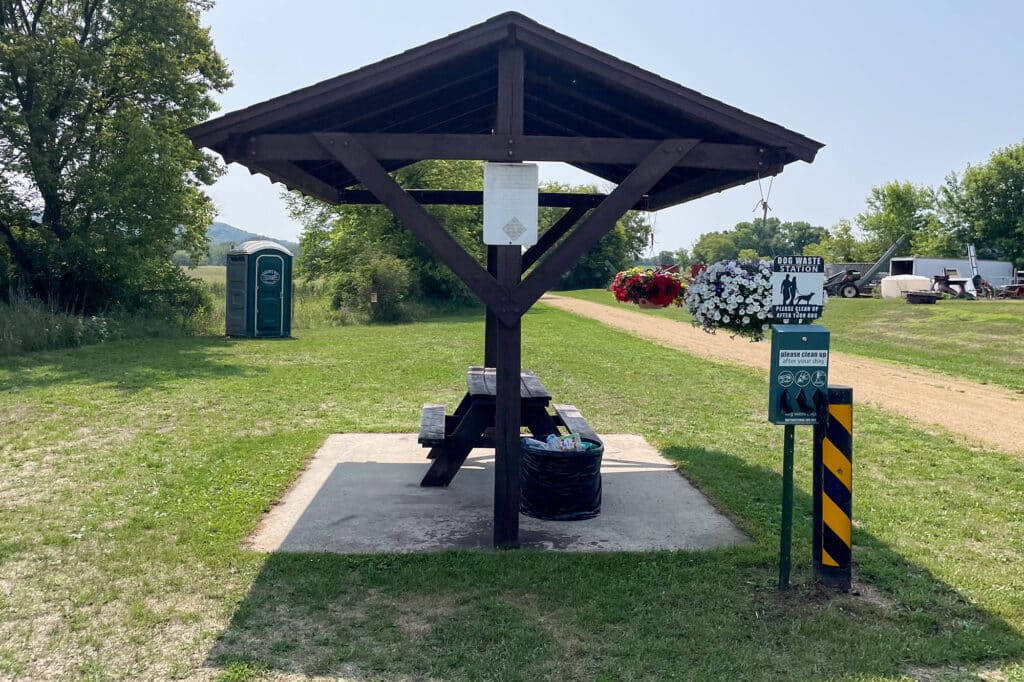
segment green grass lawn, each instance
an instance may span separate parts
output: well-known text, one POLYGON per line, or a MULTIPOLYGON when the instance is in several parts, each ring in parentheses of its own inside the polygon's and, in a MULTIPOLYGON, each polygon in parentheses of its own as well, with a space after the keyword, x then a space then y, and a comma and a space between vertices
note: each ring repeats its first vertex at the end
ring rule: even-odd
POLYGON ((209 284, 218 284, 222 285, 226 284, 226 266, 220 265, 203 265, 194 267, 182 267, 183 271, 190 277, 203 281, 209 284))
MULTIPOLYGON (((831 329, 831 347, 837 351, 917 366, 927 369, 1024 392, 1024 301, 965 301, 945 300, 933 305, 907 305, 902 299, 842 299, 834 297, 829 300, 820 323, 831 329)), ((626 306, 632 310, 689 323, 691 316, 683 308, 647 309, 616 302, 610 292, 597 289, 557 293, 612 306, 626 306)))
POLYGON ((1024 461, 1008 454, 972 450, 872 409, 857 408, 855 434, 855 573, 862 595, 836 596, 810 586, 809 429, 798 429, 794 591, 775 591, 782 430, 764 422, 765 380, 752 370, 699 360, 542 306, 524 321, 524 365, 538 372, 557 400, 576 403, 598 431, 641 433, 667 455, 753 538, 751 546, 708 552, 569 554, 535 551, 356 556, 253 553, 241 543, 330 432, 415 432, 421 403, 459 399, 466 366, 480 361, 483 327, 479 315, 454 316, 428 323, 299 331, 295 340, 170 339, 106 345, 5 359, 0 378, 0 678, 157 679, 192 677, 202 665, 224 681, 293 675, 343 675, 372 679, 898 679, 906 675, 965 680, 973 672, 995 671, 989 679, 1024 679, 1024 555, 1024 461))

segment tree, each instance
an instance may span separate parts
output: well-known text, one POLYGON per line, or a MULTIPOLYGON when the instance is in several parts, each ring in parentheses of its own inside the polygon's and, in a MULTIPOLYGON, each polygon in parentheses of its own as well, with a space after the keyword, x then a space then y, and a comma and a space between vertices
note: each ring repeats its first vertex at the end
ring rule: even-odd
POLYGON ((975 242, 980 257, 1014 261, 1020 267, 1024 267, 1024 141, 1015 145, 1000 149, 993 153, 986 164, 965 169, 961 182, 953 173, 940 192, 943 208, 957 220, 962 241, 975 242))
MULTIPOLYGON (((409 295, 421 294, 429 298, 465 302, 473 300, 471 292, 449 268, 438 261, 413 233, 402 226, 388 208, 378 205, 332 205, 295 193, 284 192, 291 215, 303 225, 300 247, 299 269, 309 277, 335 280, 341 286, 348 286, 345 274, 360 271, 381 273, 381 269, 375 266, 378 261, 399 262, 408 275, 402 279, 408 282, 409 295)), ((434 189, 481 190, 483 185, 482 165, 475 161, 441 161, 429 160, 410 165, 394 172, 397 183, 405 188, 434 189)), ((425 207, 479 262, 483 263, 486 252, 482 239, 482 210, 478 206, 439 206, 425 207)), ((344 302, 345 296, 338 296, 337 301, 344 302)))
MULTIPOLYGON (((817 242, 805 246, 802 251, 803 255, 822 256, 828 263, 848 263, 865 262, 869 259, 867 253, 871 247, 859 241, 854 234, 853 227, 849 220, 842 219, 817 242)), ((880 254, 869 260, 877 258, 880 254)))
POLYGON ((738 255, 739 249, 731 232, 709 232, 701 235, 693 247, 692 252, 694 262, 710 264, 723 260, 735 259, 738 255))
POLYGON ((217 108, 210 92, 230 86, 228 70, 199 21, 201 11, 211 6, 207 0, 83 0, 76 2, 0 0, 0 236, 16 282, 36 295, 86 312, 118 304, 131 308, 152 307, 154 294, 183 284, 181 272, 168 258, 175 248, 202 252, 214 208, 200 187, 213 181, 220 169, 213 158, 194 149, 181 130, 205 119, 217 108))
MULTIPOLYGON (((911 245, 920 231, 937 228, 933 223, 938 220, 935 210, 935 195, 929 188, 917 186, 909 182, 892 181, 872 188, 866 200, 867 210, 856 217, 856 223, 864 233, 871 252, 880 255, 901 236, 906 236, 911 245)), ((905 244, 896 255, 908 253, 912 248, 905 244)))

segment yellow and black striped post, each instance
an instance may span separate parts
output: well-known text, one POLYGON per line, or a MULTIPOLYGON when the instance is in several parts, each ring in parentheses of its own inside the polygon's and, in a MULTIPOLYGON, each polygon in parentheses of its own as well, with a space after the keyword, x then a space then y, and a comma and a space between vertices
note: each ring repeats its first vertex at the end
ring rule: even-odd
POLYGON ((829 385, 828 390, 828 408, 826 418, 814 427, 813 478, 813 504, 814 508, 813 559, 815 577, 821 583, 849 591, 852 580, 852 454, 853 392, 851 387, 829 385))

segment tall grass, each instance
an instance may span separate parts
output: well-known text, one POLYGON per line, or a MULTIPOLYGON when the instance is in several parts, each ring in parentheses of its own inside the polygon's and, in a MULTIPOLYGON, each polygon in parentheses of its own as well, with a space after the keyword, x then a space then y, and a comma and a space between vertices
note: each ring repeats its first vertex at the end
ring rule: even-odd
POLYGON ((136 315, 117 314, 88 316, 72 314, 33 298, 18 295, 14 295, 9 302, 0 302, 0 357, 16 355, 30 352, 68 348, 121 339, 183 336, 191 331, 180 323, 172 320, 136 315))
MULTIPOLYGON (((296 278, 293 282, 293 307, 292 328, 297 330, 323 328, 361 322, 347 313, 334 309, 331 304, 331 295, 326 284, 319 281, 309 281, 296 278)), ((203 278, 212 297, 213 301, 209 316, 208 324, 204 331, 209 334, 220 335, 225 333, 226 297, 226 283, 222 280, 203 278)))

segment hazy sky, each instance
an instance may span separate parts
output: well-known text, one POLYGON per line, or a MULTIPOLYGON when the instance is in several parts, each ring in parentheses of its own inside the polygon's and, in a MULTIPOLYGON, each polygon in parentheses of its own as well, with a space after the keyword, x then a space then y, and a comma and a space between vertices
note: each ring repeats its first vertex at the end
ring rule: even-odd
MULTIPOLYGON (((1024 2, 764 2, 596 2, 558 1, 497 3, 435 0, 431 2, 382 1, 374 3, 324 0, 221 0, 205 17, 219 50, 233 71, 235 86, 220 97, 223 111, 231 111, 349 71, 510 10, 519 11, 553 29, 710 96, 826 143, 813 164, 795 163, 776 179, 769 202, 776 217, 830 226, 861 211, 871 186, 895 179, 936 186, 948 172, 985 161, 993 150, 1024 140, 1024 2)), ((247 230, 281 238, 296 238, 301 228, 285 214, 280 187, 236 165, 211 189, 222 220, 247 230)), ((654 214, 657 250, 692 245, 699 234, 750 219, 760 196, 756 182, 654 214)), ((583 183, 589 177, 569 167, 552 165, 542 170, 542 178, 583 183)))

